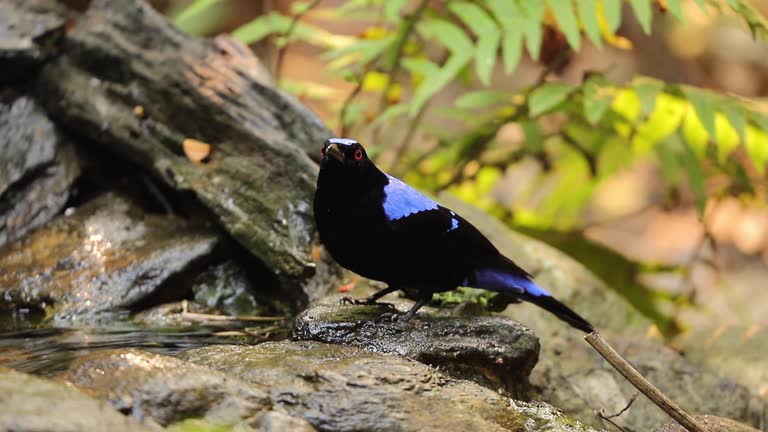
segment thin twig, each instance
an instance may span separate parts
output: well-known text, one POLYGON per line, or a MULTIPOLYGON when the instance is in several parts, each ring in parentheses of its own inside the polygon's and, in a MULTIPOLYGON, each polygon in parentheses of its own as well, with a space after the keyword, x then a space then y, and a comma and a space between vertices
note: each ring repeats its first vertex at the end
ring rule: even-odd
POLYGON ((390 170, 391 170, 400 163, 399 162, 406 152, 410 144, 410 142, 420 123, 430 102, 428 99, 420 108, 416 115, 411 121, 407 130, 390 164, 390 170))
POLYGON ((394 84, 394 77, 399 71, 403 52, 407 42, 415 28, 415 25, 428 4, 428 0, 422 0, 413 13, 405 17, 405 21, 401 32, 398 36, 394 50, 391 64, 385 64, 383 72, 387 74, 389 78, 380 98, 379 107, 380 112, 386 104, 388 95, 394 84))
POLYGON ((345 137, 347 133, 347 126, 345 120, 346 114, 351 104, 354 99, 360 92, 362 90, 365 73, 364 73, 362 78, 361 78, 356 86, 352 91, 345 99, 341 108, 339 116, 340 132, 340 137, 345 137))
POLYGON ((306 7, 306 8, 298 13, 293 17, 287 30, 279 36, 284 39, 284 44, 279 48, 276 59, 274 75, 277 80, 280 81, 280 75, 288 45, 288 39, 292 34, 300 19, 308 12, 318 5, 323 0, 315 0, 306 7))
POLYGON ((694 418, 676 404, 644 377, 609 345, 602 337, 599 333, 595 331, 585 336, 585 340, 616 370, 621 374, 634 386, 650 400, 687 430, 690 432, 706 432, 706 429, 694 418))
POLYGON ((601 419, 606 421, 621 431, 626 432, 623 427, 614 422, 612 419, 617 417, 621 415, 628 410, 638 397, 638 393, 634 393, 630 399, 626 406, 616 413, 611 415, 606 415, 604 409, 594 410, 594 413, 601 419))
POLYGON ((621 415, 628 410, 638 397, 638 393, 634 393, 630 399, 626 406, 616 413, 608 416, 606 416, 603 409, 602 409, 598 412, 598 416, 605 419, 611 419, 617 417, 621 415))
POLYGON ((599 418, 609 423, 620 431, 623 432, 627 432, 624 428, 612 420, 610 418, 601 416, 599 412, 597 414, 599 418))
POLYGON ((238 316, 220 315, 186 312, 182 312, 181 315, 182 319, 187 319, 191 321, 219 321, 236 322, 240 321, 255 322, 268 322, 281 321, 286 319, 286 317, 253 316, 238 316))
POLYGON ((587 162, 591 178, 592 177, 596 177, 598 173, 597 161, 594 155, 592 154, 583 146, 579 142, 564 131, 562 134, 563 141, 568 145, 578 152, 585 160, 587 162))

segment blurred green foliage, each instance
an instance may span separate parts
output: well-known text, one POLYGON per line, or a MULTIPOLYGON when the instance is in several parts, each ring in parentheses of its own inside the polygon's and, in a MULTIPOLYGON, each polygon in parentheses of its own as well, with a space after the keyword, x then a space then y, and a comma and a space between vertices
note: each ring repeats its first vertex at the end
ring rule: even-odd
MULTIPOLYGON (((335 10, 322 10, 334 20, 365 20, 372 23, 358 35, 337 34, 300 20, 306 12, 321 2, 293 2, 292 17, 272 11, 233 31, 232 35, 247 44, 268 40, 280 50, 298 39, 323 48, 330 70, 357 86, 344 102, 335 106, 338 122, 332 125, 344 134, 369 128, 381 137, 381 126, 396 123, 406 131, 400 143, 383 146, 380 139, 369 152, 377 156, 384 147, 395 150, 390 170, 427 191, 448 191, 534 233, 579 230, 584 209, 598 185, 638 160, 658 164, 671 196, 678 196, 681 189, 691 190, 700 213, 712 195, 765 196, 765 172, 768 161, 768 103, 639 76, 627 83, 613 83, 598 71, 588 74, 578 86, 551 80, 571 52, 581 50, 584 37, 598 47, 632 48, 632 42, 617 34, 628 7, 646 34, 652 33, 654 9, 663 9, 673 20, 686 21, 682 0, 494 0, 429 2, 425 0, 351 0, 335 10), (411 150, 410 142, 416 129, 431 130, 422 120, 432 101, 450 83, 474 84, 454 99, 453 106, 433 109, 442 119, 461 126, 462 133, 435 131, 437 145, 411 150), (514 201, 501 204, 490 193, 509 165, 528 159, 539 165, 538 175, 514 201), (524 53, 547 67, 536 82, 519 92, 503 92, 492 87, 493 71, 514 74, 524 53), (521 141, 513 146, 498 141, 498 131, 511 124, 523 132, 521 141), (728 179, 715 189, 708 186, 712 178, 728 179)), ((768 24, 745 0, 695 0, 696 5, 709 14, 728 14, 744 23, 756 39, 768 40, 768 24)), ((183 29, 192 30, 194 20, 222 1, 197 0, 174 16, 183 29)), ((280 80, 285 89, 311 98, 329 99, 335 91, 319 84, 280 80)), ((569 251, 585 263, 589 257, 579 255, 584 249, 569 251)), ((640 306, 651 316, 656 309, 640 306)), ((613 280, 614 284, 627 284, 627 280, 613 280)))

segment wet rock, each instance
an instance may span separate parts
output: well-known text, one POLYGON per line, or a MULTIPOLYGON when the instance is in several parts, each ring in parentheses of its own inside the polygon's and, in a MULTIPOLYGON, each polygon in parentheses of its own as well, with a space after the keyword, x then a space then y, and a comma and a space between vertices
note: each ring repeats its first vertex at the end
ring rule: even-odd
POLYGON ((429 317, 424 310, 414 319, 408 322, 375 322, 381 314, 391 310, 384 306, 340 305, 341 295, 333 295, 314 304, 296 318, 293 335, 295 339, 348 345, 374 352, 400 355, 438 367, 451 375, 479 382, 493 389, 503 389, 517 397, 524 397, 528 389, 528 375, 537 361, 539 348, 538 340, 532 332, 518 323, 504 317, 429 317))
POLYGON ((500 431, 587 431, 591 429, 565 417, 546 404, 526 404, 513 402, 493 391, 468 381, 454 379, 426 365, 397 356, 379 354, 350 347, 307 341, 294 342, 270 342, 255 346, 214 346, 196 349, 183 353, 182 358, 193 363, 208 366, 267 389, 275 405, 291 415, 304 418, 316 428, 323 431, 384 430, 418 431, 465 430, 500 431))
POLYGON ((181 32, 142 0, 93 0, 86 13, 67 36, 67 51, 45 66, 38 83, 38 91, 52 117, 78 131, 98 145, 119 153, 166 182, 169 187, 179 191, 193 191, 203 204, 209 208, 228 232, 273 271, 282 284, 282 290, 298 293, 302 304, 326 294, 338 276, 335 265, 326 260, 313 260, 314 225, 311 204, 318 167, 306 153, 317 155, 319 146, 331 133, 317 118, 299 103, 274 87, 263 66, 247 47, 226 36, 208 39, 190 37, 181 32), (210 154, 203 161, 194 161, 185 156, 183 143, 187 137, 210 144, 210 154), (141 107, 142 115, 135 115, 135 107, 141 107))
POLYGON ((53 305, 57 319, 67 319, 133 307, 149 299, 178 298, 185 293, 172 285, 173 277, 182 275, 210 256, 219 238, 210 231, 189 225, 176 217, 144 214, 128 200, 113 194, 107 194, 78 209, 68 216, 62 216, 19 241, 0 249, 0 303, 7 305, 43 307, 53 305))
POLYGON ((192 290, 194 294, 194 300, 199 304, 218 309, 226 314, 236 316, 259 315, 272 314, 272 311, 266 311, 269 300, 264 299, 260 305, 255 296, 258 291, 255 285, 255 281, 242 266, 233 261, 227 261, 214 267, 210 270, 197 277, 193 284, 192 290))
MULTIPOLYGON (((725 418, 708 415, 703 415, 699 416, 694 416, 703 427, 707 428, 707 432, 759 432, 758 430, 738 422, 725 418)), ((672 422, 658 428, 654 432, 686 432, 685 428, 678 424, 679 423, 672 422)))
POLYGON ((0 368, 0 430, 18 432, 139 432, 160 431, 159 427, 150 423, 140 423, 117 412, 107 403, 89 397, 71 386, 6 369, 0 368))
POLYGON ((8 242, 16 240, 28 232, 48 221, 60 212, 70 196, 69 190, 76 177, 80 174, 80 168, 72 142, 63 137, 59 130, 30 97, 22 96, 7 103, 0 103, 0 246, 8 242))
POLYGON ((29 77, 29 73, 39 66, 55 52, 64 33, 66 17, 63 8, 54 2, 38 0, 4 0, 0 5, 0 71, 0 84, 29 77))
POLYGON ((149 418, 164 426, 188 418, 200 418, 212 424, 225 425, 234 425, 246 419, 258 417, 271 408, 270 396, 259 388, 206 367, 194 365, 175 358, 132 349, 123 349, 97 352, 77 359, 61 377, 99 399, 107 400, 117 410, 138 420, 149 418))

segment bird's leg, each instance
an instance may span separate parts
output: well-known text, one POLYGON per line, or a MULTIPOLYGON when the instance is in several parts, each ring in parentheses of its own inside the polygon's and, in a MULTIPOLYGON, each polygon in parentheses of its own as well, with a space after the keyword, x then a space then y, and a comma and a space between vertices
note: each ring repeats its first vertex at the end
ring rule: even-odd
MULTIPOLYGON (((377 300, 386 295, 396 291, 400 288, 393 286, 388 286, 388 287, 377 292, 364 299, 355 299, 351 297, 344 297, 340 300, 342 304, 369 305, 373 305, 378 304, 377 300)), ((391 306, 390 304, 386 303, 384 304, 391 306)))
POLYGON ((406 312, 402 314, 395 312, 389 312, 381 315, 376 321, 379 322, 404 322, 408 321, 414 317, 419 309, 428 303, 431 300, 432 296, 431 293, 429 296, 423 297, 417 300, 417 302, 406 312))

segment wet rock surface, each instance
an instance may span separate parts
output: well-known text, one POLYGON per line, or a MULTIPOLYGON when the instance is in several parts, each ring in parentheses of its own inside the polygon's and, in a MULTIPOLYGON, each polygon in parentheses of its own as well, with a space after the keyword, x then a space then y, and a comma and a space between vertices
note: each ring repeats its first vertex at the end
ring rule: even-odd
POLYGON ((147 215, 138 210, 129 200, 114 194, 107 194, 78 209, 68 216, 62 216, 19 241, 0 249, 0 302, 8 306, 54 307, 55 315, 58 319, 72 318, 131 307, 151 297, 179 297, 184 294, 168 283, 174 276, 181 275, 189 267, 207 258, 219 241, 217 235, 206 229, 195 227, 172 216, 147 215))
POLYGON ((189 362, 210 367, 266 389, 271 396, 274 404, 292 415, 304 418, 316 428, 325 431, 382 430, 424 431, 454 430, 513 431, 587 431, 591 429, 565 417, 548 405, 515 403, 490 390, 468 381, 454 379, 425 365, 397 356, 379 354, 350 347, 307 341, 266 343, 256 346, 218 346, 196 349, 183 353, 181 358, 189 362))
POLYGON ((236 316, 274 314, 273 308, 265 307, 275 299, 256 299, 257 294, 262 297, 269 293, 259 292, 256 279, 252 277, 244 267, 233 261, 227 261, 215 266, 195 279, 192 286, 194 300, 198 303, 211 308, 215 308, 226 314, 236 316))
POLYGON ((480 382, 492 389, 503 389, 517 397, 525 397, 529 389, 527 377, 538 359, 539 343, 535 335, 521 324, 504 317, 433 317, 423 311, 409 322, 376 322, 381 315, 392 310, 385 306, 341 305, 341 295, 334 295, 321 300, 295 318, 293 337, 299 340, 308 340, 352 346, 379 353, 398 354, 439 368, 450 375, 480 382))
POLYGON ((320 266, 338 268, 327 260, 312 260, 314 225, 311 209, 317 166, 307 154, 308 148, 316 156, 318 147, 331 133, 316 117, 300 104, 274 87, 266 70, 247 47, 224 35, 213 40, 189 37, 178 30, 142 0, 94 0, 75 28, 67 34, 67 49, 55 60, 45 65, 38 83, 38 94, 45 94, 46 108, 52 118, 75 129, 98 145, 121 154, 162 180, 175 191, 193 191, 227 231, 275 273, 286 291, 292 290, 303 296, 302 303, 321 297, 333 283, 336 273, 320 266), (198 163, 185 156, 183 143, 188 137, 211 145, 208 157, 198 163), (141 107, 142 115, 135 115, 135 107, 141 107))
POLYGON ((96 398, 107 400, 117 411, 139 420, 149 418, 163 426, 189 418, 201 418, 212 424, 233 425, 249 419, 253 422, 272 407, 269 395, 259 388, 206 367, 193 365, 175 358, 132 349, 100 351, 76 360, 60 378, 67 380, 96 398))
POLYGON ((5 369, 0 368, 0 430, 18 432, 141 432, 158 431, 162 428, 150 423, 140 423, 117 412, 108 403, 91 398, 72 386, 5 369))
POLYGON ((0 71, 0 84, 24 78, 38 67, 55 52, 64 33, 66 20, 64 8, 54 3, 36 0, 4 0, 0 5, 0 71))
POLYGON ((21 96, 4 103, 0 101, 0 245, 16 240, 28 232, 48 221, 61 211, 70 196, 69 189, 81 170, 72 142, 64 137, 58 127, 53 124, 38 105, 28 96, 21 96))

